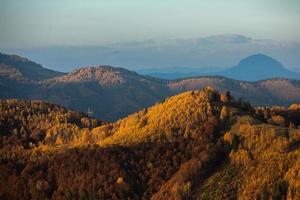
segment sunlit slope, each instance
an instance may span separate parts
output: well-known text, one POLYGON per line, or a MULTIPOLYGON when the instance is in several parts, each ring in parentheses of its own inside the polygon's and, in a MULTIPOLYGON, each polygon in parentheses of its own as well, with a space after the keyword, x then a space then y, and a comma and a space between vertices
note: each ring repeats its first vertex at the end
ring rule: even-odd
POLYGON ((101 125, 103 122, 99 120, 89 117, 85 114, 69 110, 61 106, 40 101, 35 101, 11 99, 9 100, 0 100, 0 142, 1 146, 0 151, 4 156, 8 148, 19 149, 15 147, 20 147, 24 149, 34 149, 40 147, 45 147, 45 149, 52 147, 57 147, 62 145, 69 146, 73 143, 80 143, 80 139, 84 137, 85 133, 87 133, 89 129, 101 125))
POLYGON ((293 127, 279 126, 263 123, 249 116, 243 116, 238 119, 236 123, 232 125, 230 130, 224 134, 224 140, 234 146, 228 156, 228 160, 211 176, 195 190, 195 194, 193 199, 300 199, 300 130, 293 127))
MULTIPOLYGON (((7 152, 0 159, 0 185, 5 187, 1 187, 0 193, 3 198, 14 199, 20 198, 25 199, 35 198, 50 199, 84 198, 101 199, 151 199, 155 193, 154 199, 160 199, 163 193, 170 200, 174 195, 184 199, 188 195, 192 185, 197 184, 208 166, 212 166, 222 160, 227 149, 222 139, 222 128, 231 111, 235 106, 228 101, 229 96, 221 95, 215 90, 209 88, 201 91, 187 92, 173 97, 160 104, 154 106, 146 111, 142 111, 117 122, 101 126, 89 132, 78 129, 75 140, 81 143, 74 142, 74 138, 65 143, 43 144, 43 148, 57 149, 59 151, 41 151, 41 146, 32 146, 25 150, 20 148, 16 152, 9 149, 2 149, 7 152), (172 192, 174 185, 173 179, 183 184, 176 191, 172 192), (28 186, 23 184, 22 179, 30 180, 28 186), (143 117, 149 118, 142 126, 143 117), (40 185, 39 189, 36 189, 36 185, 40 185)), ((66 131, 57 130, 57 138, 66 131)), ((17 143, 14 147, 19 147, 17 143)))
POLYGON ((215 128, 219 126, 220 110, 226 105, 220 101, 220 96, 215 90, 208 88, 203 90, 186 92, 169 98, 160 103, 129 116, 115 123, 96 128, 92 132, 93 136, 103 138, 98 142, 101 146, 112 145, 131 145, 149 141, 150 142, 154 142, 158 139, 165 139, 170 142, 177 137, 192 138, 190 139, 196 138, 198 134, 205 135, 213 134, 215 128))
POLYGON ((252 113, 250 105, 246 103, 242 104, 237 102, 228 94, 220 94, 215 90, 211 88, 207 88, 202 90, 186 92, 172 97, 161 103, 132 115, 115 123, 104 125, 92 130, 90 141, 94 141, 102 147, 109 148, 122 146, 130 149, 138 147, 135 151, 139 152, 135 158, 126 158, 129 160, 134 159, 139 162, 138 168, 139 174, 144 174, 144 179, 139 176, 136 179, 148 180, 148 176, 150 181, 141 183, 147 188, 143 197, 154 199, 183 199, 189 196, 193 186, 203 181, 209 168, 214 169, 215 166, 223 160, 229 147, 223 141, 223 134, 232 117, 241 113, 247 112, 252 113), (160 173, 161 180, 156 175, 156 173, 160 173))

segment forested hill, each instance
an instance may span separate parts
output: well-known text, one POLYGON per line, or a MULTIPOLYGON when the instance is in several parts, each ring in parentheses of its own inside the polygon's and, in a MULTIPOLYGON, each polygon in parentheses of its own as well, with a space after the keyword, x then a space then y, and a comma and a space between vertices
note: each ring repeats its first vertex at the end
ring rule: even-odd
POLYGON ((133 114, 114 123, 105 123, 55 105, 40 102, 9 100, 1 102, 1 113, 0 199, 159 199, 286 199, 299 199, 300 141, 300 107, 297 103, 290 107, 254 108, 247 102, 235 100, 228 92, 221 94, 210 87, 203 90, 190 91, 166 99, 162 102, 133 114))

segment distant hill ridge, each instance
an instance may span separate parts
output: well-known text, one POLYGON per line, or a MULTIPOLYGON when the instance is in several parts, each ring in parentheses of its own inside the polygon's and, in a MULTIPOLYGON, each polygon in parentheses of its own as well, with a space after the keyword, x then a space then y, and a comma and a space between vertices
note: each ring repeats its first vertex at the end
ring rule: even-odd
POLYGON ((63 76, 55 78, 56 81, 68 82, 77 81, 99 81, 103 83, 103 84, 107 84, 124 83, 123 73, 129 73, 122 69, 122 70, 111 67, 107 66, 98 66, 96 67, 86 67, 77 69, 63 76))
POLYGON ((9 55, 0 53, 0 69, 2 72, 1 71, 0 75, 4 73, 6 70, 12 77, 16 72, 20 74, 16 76, 20 78, 24 78, 37 81, 51 78, 63 75, 64 73, 59 72, 52 70, 44 68, 40 65, 36 63, 31 61, 26 58, 15 55, 9 55), (8 68, 16 70, 13 72, 9 72, 4 68, 8 68))
MULTIPOLYGON (((237 98, 243 98, 248 100, 255 105, 288 105, 294 102, 300 102, 300 81, 281 78, 274 78, 256 82, 240 81, 220 76, 212 76, 185 78, 176 80, 166 80, 138 74, 138 73, 122 68, 117 68, 104 65, 80 68, 66 74, 57 72, 49 71, 39 65, 17 56, 15 62, 19 64, 10 65, 7 59, 12 59, 16 56, 10 56, 6 55, 1 57, 4 61, 0 61, 0 98, 5 99, 10 98, 33 99, 37 99, 59 104, 72 109, 83 112, 87 112, 88 108, 92 109, 95 115, 105 120, 116 120, 126 116, 132 113, 161 101, 166 97, 189 90, 200 89, 209 86, 213 87, 221 91, 229 90, 237 98), (26 70, 25 76, 19 69, 26 70), (44 74, 42 79, 39 75, 40 72, 44 74), (36 74, 34 68, 38 68, 36 74), (21 63, 16 61, 21 59, 21 63), (30 76, 26 74, 30 72, 30 76), (21 64, 25 62, 24 66, 21 64)), ((247 69, 251 68, 251 63, 256 63, 257 57, 263 57, 266 63, 275 63, 279 70, 283 69, 281 64, 260 54, 247 59, 242 60, 239 64, 247 69)))
POLYGON ((91 81, 96 81, 103 86, 116 85, 121 84, 125 84, 131 81, 140 79, 141 80, 145 80, 143 81, 150 80, 154 81, 156 80, 159 82, 167 82, 165 81, 154 78, 140 75, 133 71, 128 70, 124 68, 118 68, 110 66, 104 65, 100 65, 98 66, 90 66, 76 69, 65 75, 54 78, 55 81, 62 82, 70 82, 91 81))

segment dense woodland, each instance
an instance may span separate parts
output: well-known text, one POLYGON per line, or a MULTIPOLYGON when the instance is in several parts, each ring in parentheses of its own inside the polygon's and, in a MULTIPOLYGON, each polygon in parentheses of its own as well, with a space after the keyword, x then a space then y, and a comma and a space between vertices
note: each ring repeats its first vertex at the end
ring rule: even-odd
POLYGON ((106 123, 56 105, 35 101, 11 100, 2 100, 0 106, 0 153, 0 199, 168 199, 300 199, 300 161, 299 157, 300 137, 300 106, 295 104, 288 108, 276 107, 266 107, 254 108, 248 103, 242 100, 237 101, 228 93, 220 94, 211 87, 203 90, 186 92, 166 99, 161 103, 140 111, 114 123, 106 123))

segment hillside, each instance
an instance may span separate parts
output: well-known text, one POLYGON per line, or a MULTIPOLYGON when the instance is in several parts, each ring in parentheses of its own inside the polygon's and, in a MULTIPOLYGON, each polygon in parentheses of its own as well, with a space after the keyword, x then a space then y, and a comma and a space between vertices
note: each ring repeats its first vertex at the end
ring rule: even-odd
MULTIPOLYGON (((210 87, 203 90, 187 92, 171 97, 160 103, 113 123, 107 123, 95 128, 94 124, 88 127, 70 119, 70 115, 64 108, 39 102, 1 101, 1 119, 0 195, 1 199, 156 199, 270 199, 298 199, 300 194, 299 185, 299 176, 300 106, 295 104, 288 108, 281 107, 253 109, 250 104, 243 101, 236 101, 228 92, 222 95, 210 87), (63 129, 48 125, 44 137, 28 128, 26 133, 21 131, 11 131, 21 122, 20 128, 24 126, 33 128, 38 124, 42 124, 46 121, 52 123, 60 123, 63 129), (24 138, 25 134, 34 139, 32 144, 17 142, 16 137, 24 138)), ((79 114, 74 113, 77 119, 83 119, 79 114)))
POLYGON ((116 120, 129 114, 146 107, 152 105, 167 96, 171 94, 166 85, 166 81, 140 75, 134 72, 121 68, 116 68, 108 66, 99 66, 95 67, 87 67, 72 71, 66 75, 45 81, 40 84, 40 90, 30 94, 30 98, 37 99, 41 99, 57 103, 76 110, 86 112, 90 108, 96 116, 106 120, 116 120))
POLYGON ((251 81, 256 81, 273 78, 284 78, 300 80, 300 74, 296 73, 297 72, 292 72, 284 68, 284 66, 279 62, 273 58, 269 56, 262 54, 255 54, 241 60, 237 65, 222 72, 216 73, 216 74, 231 78, 238 80, 251 81))

